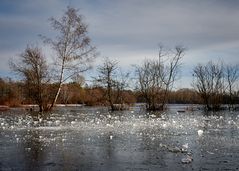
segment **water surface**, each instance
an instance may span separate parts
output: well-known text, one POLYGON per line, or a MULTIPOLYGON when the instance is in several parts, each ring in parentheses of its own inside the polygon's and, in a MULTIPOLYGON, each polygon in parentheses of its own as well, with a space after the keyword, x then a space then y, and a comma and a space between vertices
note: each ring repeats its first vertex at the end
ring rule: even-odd
POLYGON ((128 111, 109 113, 106 108, 72 107, 60 108, 51 113, 47 118, 33 118, 25 111, 16 109, 0 113, 0 170, 6 171, 11 170, 20 170, 25 171, 36 170, 100 170, 104 171, 109 170, 119 171, 154 170, 238 170, 239 166, 239 113, 223 111, 222 112, 206 114, 201 111, 187 111, 183 113, 177 111, 186 106, 181 106, 171 105, 170 110, 160 113, 149 113, 137 107, 133 108, 128 111), (184 159, 192 159, 187 164, 183 163, 184 159))

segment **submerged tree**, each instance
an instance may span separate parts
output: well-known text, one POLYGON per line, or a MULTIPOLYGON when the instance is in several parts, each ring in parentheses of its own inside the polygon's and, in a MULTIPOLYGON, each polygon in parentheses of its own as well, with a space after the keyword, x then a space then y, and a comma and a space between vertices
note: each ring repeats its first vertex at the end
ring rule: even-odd
POLYGON ((222 97, 224 90, 224 81, 223 68, 223 64, 221 63, 214 63, 211 61, 205 65, 199 64, 194 68, 193 73, 194 80, 193 85, 199 95, 202 99, 204 104, 205 104, 207 110, 217 110, 219 109, 222 102, 222 97))
POLYGON ((56 56, 54 68, 57 72, 55 77, 57 82, 57 90, 54 97, 54 100, 52 101, 51 108, 54 106, 57 100, 64 82, 80 73, 84 72, 90 69, 93 61, 96 55, 95 48, 90 45, 90 39, 87 34, 87 25, 83 21, 83 16, 78 14, 78 10, 74 9, 75 8, 68 7, 65 13, 59 20, 54 18, 50 19, 53 29, 57 31, 58 35, 54 38, 49 38, 43 37, 45 43, 50 44, 53 49, 56 53, 56 56))
POLYGON ((158 108, 157 104, 159 104, 160 99, 160 96, 159 96, 163 88, 163 82, 161 79, 162 66, 160 65, 158 61, 146 60, 145 60, 141 66, 136 66, 136 74, 138 81, 139 85, 138 89, 143 97, 147 105, 147 109, 151 110, 155 110, 158 108))
POLYGON ((226 86, 226 90, 229 96, 229 108, 231 111, 234 107, 235 100, 236 96, 236 92, 235 87, 236 89, 236 84, 239 80, 239 66, 237 65, 227 65, 225 68, 225 76, 226 86))
MULTIPOLYGON (((118 104, 123 105, 127 100, 124 93, 125 92, 127 87, 129 87, 129 73, 127 72, 123 72, 120 68, 118 71, 117 77, 115 78, 116 80, 115 90, 116 96, 115 102, 118 104)), ((121 109, 123 108, 122 106, 121 109)))
POLYGON ((138 80, 138 88, 137 88, 141 93, 147 105, 147 109, 150 110, 160 110, 164 109, 168 99, 168 93, 171 89, 178 75, 179 69, 181 64, 181 60, 184 54, 185 49, 184 48, 179 46, 175 47, 175 50, 169 50, 165 51, 161 45, 159 52, 159 54, 158 59, 150 60, 146 59, 141 66, 136 66, 136 76, 138 80))
POLYGON ((34 103, 38 104, 39 108, 40 111, 47 110, 48 110, 49 94, 46 87, 50 80, 48 68, 45 57, 43 55, 41 51, 38 47, 30 47, 28 46, 25 50, 19 57, 20 57, 19 61, 15 62, 10 62, 10 66, 12 70, 18 74, 23 78, 25 86, 30 93, 28 93, 29 97, 31 98, 34 103))
POLYGON ((116 103, 123 104, 124 102, 123 98, 122 93, 125 89, 127 87, 127 83, 128 73, 124 74, 123 72, 119 72, 118 62, 116 61, 110 60, 109 58, 105 58, 104 61, 103 65, 98 67, 98 69, 97 69, 99 74, 97 78, 95 78, 96 83, 105 88, 106 88, 106 94, 105 94, 107 102, 108 102, 111 108, 111 110, 116 110, 118 107, 114 104, 116 103))
POLYGON ((106 91, 107 101, 108 101, 110 106, 112 110, 114 110, 113 89, 114 86, 115 88, 116 82, 114 79, 116 77, 117 63, 116 61, 110 61, 107 57, 104 61, 103 65, 98 67, 99 76, 98 77, 96 81, 105 87, 106 87, 106 91))
MULTIPOLYGON (((163 97, 162 104, 163 108, 168 101, 168 92, 173 88, 173 84, 174 84, 178 77, 181 65, 181 61, 183 56, 184 56, 185 48, 181 46, 176 46, 174 50, 170 51, 172 53, 166 53, 166 59, 169 61, 162 64, 163 68, 161 73, 161 78, 163 82, 165 87, 163 97)), ((164 57, 165 55, 162 55, 162 50, 161 48, 159 55, 159 59, 164 57)), ((159 62, 161 63, 160 60, 159 62)))

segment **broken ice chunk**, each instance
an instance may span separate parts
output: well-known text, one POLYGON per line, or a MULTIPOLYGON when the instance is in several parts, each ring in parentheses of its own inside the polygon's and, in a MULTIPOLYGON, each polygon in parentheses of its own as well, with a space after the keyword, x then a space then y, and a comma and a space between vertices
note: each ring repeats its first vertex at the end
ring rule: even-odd
POLYGON ((181 159, 181 162, 184 164, 188 164, 192 162, 193 158, 191 156, 187 155, 186 156, 186 157, 181 159))
POLYGON ((202 136, 203 132, 203 130, 198 130, 198 135, 201 136, 202 136))

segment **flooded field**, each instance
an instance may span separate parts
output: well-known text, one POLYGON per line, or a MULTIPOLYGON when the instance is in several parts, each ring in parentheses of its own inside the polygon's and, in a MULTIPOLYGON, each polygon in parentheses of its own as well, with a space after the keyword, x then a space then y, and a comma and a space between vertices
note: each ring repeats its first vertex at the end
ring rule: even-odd
POLYGON ((121 111, 110 113, 104 108, 76 107, 63 107, 58 109, 53 112, 46 118, 32 118, 26 111, 15 109, 0 113, 0 170, 5 171, 20 170, 25 171, 32 170, 36 171, 45 170, 84 170, 88 171, 92 170, 103 171, 111 170, 118 171, 143 171, 166 170, 239 170, 239 113, 225 111, 206 114, 201 111, 194 111, 178 112, 182 106, 171 106, 169 110, 161 113, 149 113, 139 108, 133 108, 128 111, 121 111))

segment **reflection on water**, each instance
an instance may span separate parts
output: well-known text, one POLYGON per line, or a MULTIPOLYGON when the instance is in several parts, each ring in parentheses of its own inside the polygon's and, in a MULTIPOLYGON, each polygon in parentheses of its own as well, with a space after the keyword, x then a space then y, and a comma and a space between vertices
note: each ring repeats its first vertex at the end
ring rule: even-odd
POLYGON ((151 170, 227 170, 238 170, 239 154, 239 113, 222 112, 206 115, 199 111, 181 113, 177 113, 177 109, 181 106, 171 106, 171 110, 160 113, 149 113, 138 108, 133 108, 129 111, 109 113, 105 108, 60 108, 45 118, 32 118, 22 110, 11 110, 0 115, 0 170, 90 170, 151 170))

